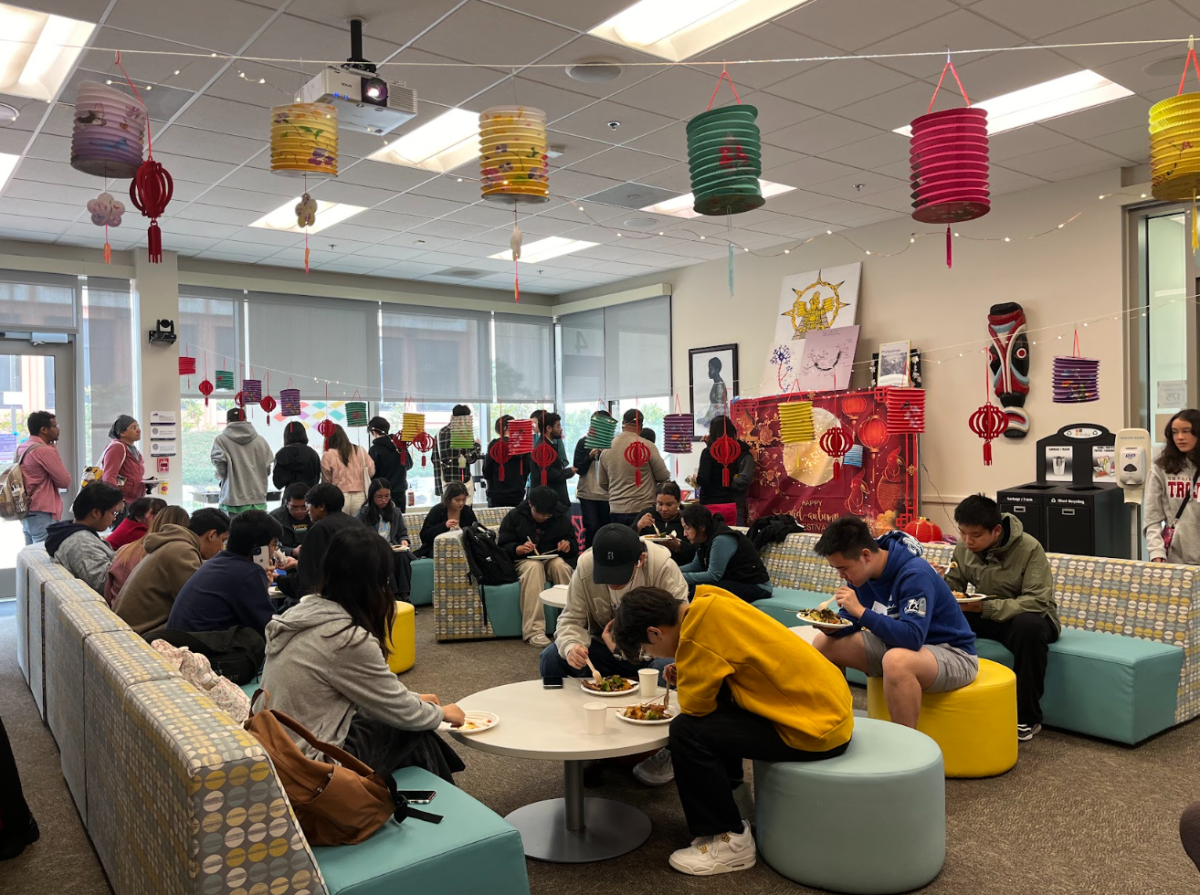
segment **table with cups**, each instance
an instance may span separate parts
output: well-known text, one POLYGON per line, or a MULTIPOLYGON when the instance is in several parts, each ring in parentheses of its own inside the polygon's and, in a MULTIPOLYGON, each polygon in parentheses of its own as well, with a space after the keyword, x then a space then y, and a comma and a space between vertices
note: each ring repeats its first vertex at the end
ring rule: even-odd
POLYGON ((588 863, 617 857, 640 847, 650 836, 651 822, 644 812, 630 805, 608 799, 584 796, 583 773, 586 761, 648 753, 668 744, 668 723, 632 723, 617 716, 624 707, 663 698, 656 669, 642 669, 639 687, 606 697, 583 689, 579 678, 565 678, 562 689, 547 689, 540 679, 489 688, 457 702, 465 712, 492 713, 498 720, 494 727, 474 733, 450 731, 459 742, 482 751, 521 758, 564 762, 564 797, 537 802, 517 809, 505 817, 521 834, 526 856, 558 863, 588 863))

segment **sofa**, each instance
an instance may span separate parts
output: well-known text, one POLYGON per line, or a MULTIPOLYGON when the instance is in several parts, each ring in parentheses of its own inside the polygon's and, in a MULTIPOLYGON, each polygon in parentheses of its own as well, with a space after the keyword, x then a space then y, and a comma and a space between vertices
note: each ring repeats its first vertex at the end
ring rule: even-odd
POLYGON ((390 824, 360 846, 312 849, 306 841, 269 758, 257 740, 180 675, 108 608, 102 597, 55 565, 40 544, 23 549, 18 557, 18 642, 25 644, 23 670, 59 748, 65 780, 116 895, 237 895, 258 891, 284 895, 371 895, 408 889, 467 895, 478 890, 477 878, 461 872, 462 866, 488 866, 490 887, 502 895, 529 895, 521 837, 515 828, 466 793, 418 769, 403 769, 395 775, 399 788, 438 789, 442 824, 390 824))
MULTIPOLYGON (((1131 745, 1200 714, 1200 572, 1189 566, 1081 556, 1049 554, 1063 631, 1058 641, 1051 645, 1042 705, 1045 725, 1131 745)), ((796 625, 796 610, 814 607, 829 597, 841 583, 835 571, 812 551, 818 536, 799 533, 765 549, 762 555, 775 588, 773 596, 754 605, 788 626, 796 625)), ((995 641, 980 638, 977 648, 980 656, 1013 667, 1012 654, 995 641)), ((947 544, 924 544, 926 559, 947 566, 954 550, 947 544)), ((862 682, 862 675, 852 671, 851 682, 862 682)))
MULTIPOLYGON (((415 606, 433 605, 434 601, 434 558, 414 559, 412 566, 412 588, 410 594, 410 602, 415 606)), ((420 534, 428 509, 422 511, 406 513, 403 518, 410 534, 410 543, 413 550, 421 547, 420 534)), ((511 508, 499 508, 473 507, 477 520, 489 528, 497 529, 511 508)))

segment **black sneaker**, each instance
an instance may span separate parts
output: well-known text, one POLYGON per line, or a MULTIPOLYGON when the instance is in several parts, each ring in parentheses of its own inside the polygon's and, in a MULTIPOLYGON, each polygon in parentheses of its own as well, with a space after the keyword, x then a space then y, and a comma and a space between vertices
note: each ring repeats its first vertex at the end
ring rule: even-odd
POLYGON ((40 830, 34 818, 30 816, 28 829, 24 834, 19 836, 14 834, 7 836, 0 834, 0 861, 13 859, 21 854, 27 846, 37 841, 40 837, 40 830))
POLYGON ((1036 723, 1032 725, 1018 723, 1017 728, 1017 737, 1019 741, 1024 742, 1031 741, 1037 734, 1041 732, 1042 728, 1041 723, 1036 723))

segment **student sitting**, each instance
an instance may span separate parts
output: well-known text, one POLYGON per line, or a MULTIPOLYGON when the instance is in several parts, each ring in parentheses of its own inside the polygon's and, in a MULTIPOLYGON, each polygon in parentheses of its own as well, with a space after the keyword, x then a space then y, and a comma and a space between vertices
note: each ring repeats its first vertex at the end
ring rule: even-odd
POLYGON ((1041 729, 1041 701, 1048 658, 1048 646, 1057 640, 1061 629, 1056 609, 1053 572, 1041 544, 1025 531, 1016 515, 1001 513, 998 503, 983 495, 970 495, 955 508, 954 516, 960 535, 945 581, 952 591, 966 592, 968 584, 988 600, 960 604, 968 624, 977 636, 999 641, 1013 654, 1017 689, 1018 741, 1030 741, 1041 729))
MULTIPOLYGON (((393 502, 390 482, 383 478, 376 478, 370 484, 367 500, 359 510, 356 518, 368 528, 377 532, 394 548, 408 548, 410 544, 409 534, 401 509, 393 502)), ((393 549, 394 576, 393 581, 394 592, 403 600, 407 600, 411 590, 411 573, 412 555, 407 549, 399 550, 393 549)))
POLYGON ((162 627, 167 621, 176 598, 186 583, 201 567, 202 563, 217 555, 223 547, 228 536, 230 523, 227 515, 215 508, 204 508, 193 514, 185 527, 181 525, 165 525, 158 533, 147 535, 145 542, 146 556, 129 577, 112 608, 136 632, 143 635, 162 627))
MULTIPOLYGON (((144 537, 120 547, 116 553, 105 580, 104 597, 110 608, 114 606, 126 582, 134 570, 146 556, 144 537)), ((155 514, 147 532, 147 536, 159 532, 166 525, 176 525, 187 526, 191 515, 181 507, 169 506, 155 514)))
POLYGON ((730 528, 724 522, 715 519, 707 506, 689 503, 681 512, 684 535, 697 548, 694 559, 680 568, 692 588, 700 584, 714 584, 750 602, 769 597, 773 591, 768 572, 753 544, 746 535, 730 528))
POLYGON ((689 563, 695 558, 696 550, 694 546, 687 538, 681 513, 682 506, 680 489, 675 482, 666 482, 659 486, 655 505, 647 509, 635 519, 633 526, 640 536, 668 536, 671 540, 657 542, 671 551, 673 560, 681 566, 689 563))
POLYGON ((568 507, 559 504, 557 492, 546 486, 532 488, 529 498, 506 515, 499 529, 498 544, 514 561, 520 584, 520 603, 522 614, 522 635, 525 642, 542 649, 551 643, 545 633, 545 617, 540 595, 548 581, 552 584, 568 584, 578 555, 578 545, 568 507), (552 559, 540 560, 530 558, 533 554, 550 555, 552 559))
POLYGON ((469 493, 465 485, 459 482, 450 482, 444 486, 440 503, 434 506, 427 514, 420 533, 421 547, 414 553, 417 558, 432 558, 435 538, 447 532, 469 527, 476 523, 477 519, 471 507, 467 505, 469 493))
POLYGON ((829 635, 818 631, 812 644, 838 667, 852 667, 873 677, 882 677, 889 712, 893 721, 915 729, 919 719, 922 691, 941 692, 966 686, 976 678, 978 667, 974 636, 946 583, 923 557, 918 541, 901 532, 889 532, 876 542, 864 520, 846 515, 830 524, 814 548, 846 582, 835 594, 841 617, 853 622, 850 628, 829 635))
POLYGON ((290 608, 306 595, 315 592, 320 583, 321 569, 331 543, 337 534, 346 528, 361 528, 361 522, 344 512, 345 498, 341 490, 334 484, 322 484, 308 490, 305 497, 308 514, 313 523, 305 539, 295 571, 279 580, 277 586, 286 598, 283 609, 290 608))
POLYGON ((122 509, 125 499, 121 489, 104 482, 97 482, 83 488, 74 500, 72 507, 73 520, 54 523, 47 527, 46 549, 49 555, 75 577, 83 581, 99 594, 103 593, 106 576, 115 556, 113 549, 100 537, 100 533, 111 527, 115 515, 122 509))
POLYGON ((840 672, 806 642, 732 594, 709 586, 699 588, 691 605, 658 588, 637 588, 625 596, 615 614, 615 641, 626 656, 644 653, 660 659, 674 657, 664 676, 678 687, 678 713, 669 726, 669 743, 678 791, 693 843, 672 853, 669 864, 680 872, 700 876, 753 868, 757 855, 748 820, 743 818, 737 802, 737 790, 743 786, 743 759, 779 762, 813 761, 836 757, 846 750, 853 728, 852 698, 840 672))
POLYGON ((285 488, 282 494, 281 505, 269 514, 280 524, 282 531, 279 547, 284 556, 294 562, 283 567, 290 568, 294 566, 295 557, 299 555, 298 549, 303 542, 312 524, 308 514, 308 510, 305 500, 310 487, 303 483, 293 483, 285 488))
POLYGON ((159 498, 141 497, 129 504, 124 518, 106 539, 107 543, 116 551, 133 542, 144 538, 156 514, 167 507, 167 502, 159 498))
POLYGON ((273 558, 281 532, 279 524, 264 511, 246 510, 232 518, 224 549, 199 569, 182 588, 172 607, 166 625, 169 629, 188 633, 226 630, 235 627, 251 628, 264 637, 266 626, 275 613, 267 592, 273 577, 273 558))
MULTIPOLYGON (((435 731, 443 720, 460 727, 466 719, 457 705, 441 706, 436 695, 411 693, 388 668, 389 638, 395 611, 395 599, 388 584, 393 564, 387 543, 357 523, 353 529, 340 531, 332 540, 317 588, 289 612, 272 620, 267 627, 267 655, 261 686, 271 694, 271 705, 304 725, 316 739, 344 749, 387 778, 399 767, 418 765, 452 783, 451 773, 465 769, 461 760, 435 731)), ((320 759, 314 748, 294 734, 290 734, 309 758, 320 759)))

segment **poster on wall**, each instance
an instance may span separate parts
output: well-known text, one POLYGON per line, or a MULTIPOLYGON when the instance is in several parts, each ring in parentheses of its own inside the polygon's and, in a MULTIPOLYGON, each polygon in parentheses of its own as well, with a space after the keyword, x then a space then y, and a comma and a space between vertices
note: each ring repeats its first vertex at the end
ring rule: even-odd
POLYGON ((810 333, 855 325, 862 265, 858 263, 815 270, 786 277, 782 280, 778 313, 774 322, 774 333, 760 384, 760 392, 765 395, 796 391, 807 337, 810 333))
POLYGON ((710 424, 715 417, 728 414, 730 403, 737 398, 738 390, 738 361, 736 344, 689 349, 689 376, 690 410, 693 420, 693 438, 699 439, 708 434, 710 424))
POLYGON ((1116 481, 1115 456, 1116 450, 1115 445, 1092 445, 1093 474, 1092 480, 1096 483, 1111 483, 1116 481))
POLYGON ((1045 449, 1046 465, 1046 481, 1052 481, 1069 482, 1073 481, 1073 447, 1069 445, 1047 445, 1045 449))
POLYGON ((898 387, 907 388, 912 385, 909 366, 909 359, 911 352, 911 342, 907 340, 884 343, 879 346, 877 384, 882 387, 898 387))
POLYGON ((804 342, 804 351, 796 381, 799 391, 811 391, 842 390, 849 387, 860 327, 856 325, 816 331, 808 335, 804 342))

